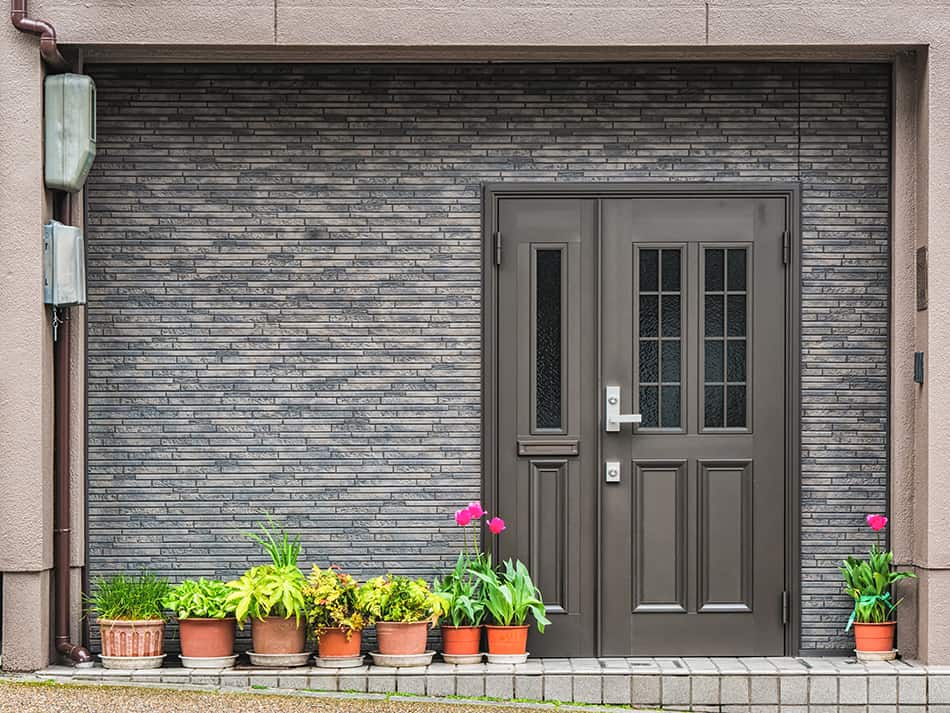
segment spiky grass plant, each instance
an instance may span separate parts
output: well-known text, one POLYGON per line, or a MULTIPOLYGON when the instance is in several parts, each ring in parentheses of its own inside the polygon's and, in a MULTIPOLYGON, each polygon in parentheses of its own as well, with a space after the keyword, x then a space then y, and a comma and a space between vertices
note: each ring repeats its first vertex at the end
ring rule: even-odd
POLYGON ((262 522, 257 523, 262 534, 252 533, 246 533, 247 537, 260 544, 272 560, 273 565, 278 568, 287 567, 296 567, 302 548, 299 537, 290 538, 287 532, 268 514, 267 518, 270 528, 262 522))
POLYGON ((95 580, 92 594, 85 599, 88 611, 102 619, 119 620, 165 620, 163 600, 169 592, 170 586, 166 578, 157 576, 143 569, 139 574, 120 574, 109 577, 100 577, 95 580))

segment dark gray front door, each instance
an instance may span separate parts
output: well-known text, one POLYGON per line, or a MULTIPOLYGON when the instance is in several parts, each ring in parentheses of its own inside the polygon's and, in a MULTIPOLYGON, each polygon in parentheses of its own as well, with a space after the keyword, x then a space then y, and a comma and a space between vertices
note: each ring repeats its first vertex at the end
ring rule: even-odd
POLYGON ((785 476, 784 471, 785 322, 783 244, 785 201, 777 198, 650 198, 605 200, 602 209, 602 363, 605 400, 618 393, 621 413, 639 413, 643 422, 602 429, 603 461, 616 464, 618 482, 604 482, 602 520, 603 654, 614 655, 782 655, 785 646, 783 625, 785 476))
POLYGON ((500 557, 516 556, 527 562, 544 595, 553 625, 542 638, 532 634, 530 649, 535 655, 779 655, 784 652, 783 599, 785 564, 785 294, 783 256, 786 204, 781 197, 683 195, 636 197, 504 197, 497 200, 494 222, 503 239, 492 322, 497 325, 495 418, 496 504, 511 529, 499 540, 500 557), (640 425, 622 417, 640 413, 640 425))

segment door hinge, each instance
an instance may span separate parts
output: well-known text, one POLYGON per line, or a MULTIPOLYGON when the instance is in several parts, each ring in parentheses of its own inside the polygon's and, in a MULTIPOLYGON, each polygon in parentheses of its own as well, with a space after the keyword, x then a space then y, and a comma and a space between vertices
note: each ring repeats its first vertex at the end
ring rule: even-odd
POLYGON ((502 261, 502 235, 500 231, 496 231, 494 234, 494 256, 495 264, 500 266, 502 261))
POLYGON ((788 624, 789 610, 789 600, 788 591, 786 590, 782 592, 782 624, 784 625, 788 624))
POLYGON ((791 256, 790 251, 791 253, 790 238, 789 231, 786 229, 783 233, 783 263, 787 265, 790 261, 791 256))

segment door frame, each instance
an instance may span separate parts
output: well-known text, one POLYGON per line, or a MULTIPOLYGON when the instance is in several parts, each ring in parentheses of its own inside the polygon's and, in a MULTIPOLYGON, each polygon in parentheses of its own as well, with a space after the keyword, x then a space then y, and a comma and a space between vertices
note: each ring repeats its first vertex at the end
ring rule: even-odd
MULTIPOLYGON (((801 625, 800 478, 801 436, 800 414, 801 362, 800 324, 801 312, 800 218, 801 214, 800 184, 789 182, 691 182, 530 183, 512 182, 483 184, 482 205, 482 413, 481 420, 482 496, 490 512, 496 510, 498 487, 498 362, 498 277, 497 250, 504 254, 504 236, 496 243, 498 204, 501 198, 549 198, 698 197, 781 198, 785 200, 789 255, 785 276, 785 453, 785 590, 788 594, 788 615, 785 630, 784 653, 791 656, 799 654, 801 625)), ((596 654, 600 654, 604 622, 600 620, 602 587, 601 555, 603 534, 602 509, 603 486, 600 482, 597 491, 597 549, 596 560, 598 591, 595 598, 596 654)), ((598 298, 598 342, 602 344, 602 304, 598 298)), ((598 394, 603 392, 602 366, 598 358, 597 372, 598 394)), ((601 440, 597 439, 597 462, 603 461, 601 440)), ((601 270, 600 246, 598 244, 598 284, 601 270)))

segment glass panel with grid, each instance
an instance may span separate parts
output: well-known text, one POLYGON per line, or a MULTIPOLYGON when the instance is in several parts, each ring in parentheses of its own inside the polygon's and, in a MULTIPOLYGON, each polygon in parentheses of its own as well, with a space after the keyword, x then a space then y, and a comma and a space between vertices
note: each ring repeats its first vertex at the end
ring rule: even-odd
POLYGON ((682 272, 682 250, 678 248, 638 248, 638 278, 637 309, 639 409, 642 416, 641 428, 680 428, 682 424, 682 272))
POLYGON ((703 355, 703 372, 704 428, 746 428, 748 424, 748 326, 749 305, 748 282, 748 250, 744 248, 704 248, 703 329, 704 344, 703 355))

